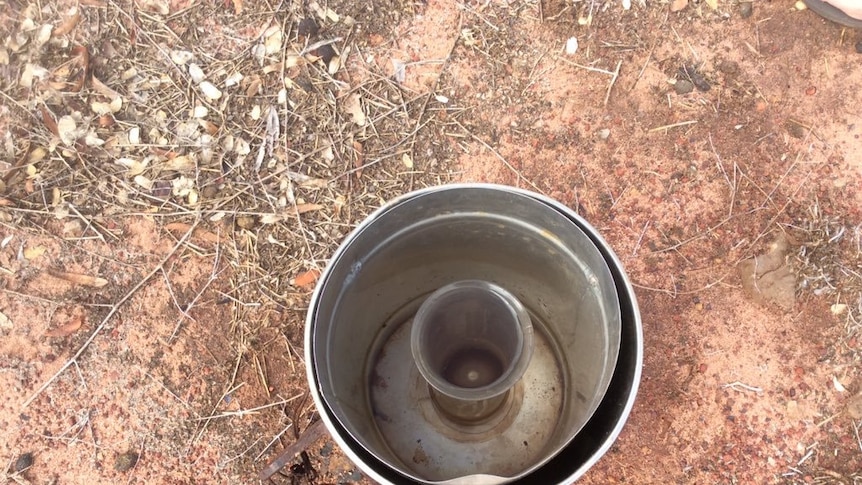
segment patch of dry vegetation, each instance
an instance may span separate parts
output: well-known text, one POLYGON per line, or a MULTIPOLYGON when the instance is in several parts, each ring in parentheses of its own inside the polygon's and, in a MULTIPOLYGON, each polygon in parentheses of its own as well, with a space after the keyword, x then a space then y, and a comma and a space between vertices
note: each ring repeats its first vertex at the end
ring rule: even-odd
MULTIPOLYGON (((266 365, 263 327, 298 326, 317 276, 336 246, 358 221, 389 198, 416 188, 449 180, 446 167, 422 163, 416 153, 441 126, 428 104, 432 94, 414 92, 384 74, 355 41, 355 23, 350 16, 314 2, 187 2, 86 0, 79 2, 4 4, 0 26, 0 139, 0 224, 42 233, 49 227, 60 227, 65 245, 95 238, 108 245, 123 246, 122 226, 140 217, 152 218, 185 250, 213 259, 213 273, 184 306, 172 295, 182 314, 169 342, 183 329, 184 317, 206 291, 217 291, 232 309, 231 338, 236 363, 229 372, 226 396, 245 366, 269 396, 266 365), (228 284, 211 284, 227 275, 228 284)), ((288 420, 309 414, 311 401, 272 396, 273 406, 287 409, 288 420)), ((246 450, 258 458, 285 433, 274 430, 246 450)), ((152 277, 170 279, 161 264, 114 304, 114 311, 152 277)), ((112 315, 112 311, 63 369, 75 364, 112 315)), ((298 380, 304 375, 300 348, 293 348, 291 359, 298 380)), ((197 437, 208 429, 212 413, 198 425, 197 437)))

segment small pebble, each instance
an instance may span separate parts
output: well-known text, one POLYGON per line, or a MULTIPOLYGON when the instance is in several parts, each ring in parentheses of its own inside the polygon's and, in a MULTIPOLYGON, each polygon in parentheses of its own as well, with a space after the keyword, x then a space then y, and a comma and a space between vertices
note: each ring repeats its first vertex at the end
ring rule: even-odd
POLYGON ((304 37, 312 37, 316 36, 319 31, 319 27, 317 23, 313 18, 309 17, 304 19, 299 22, 298 29, 298 35, 304 37))
POLYGON ((171 195, 172 191, 172 186, 170 181, 164 180, 159 180, 152 183, 151 194, 156 197, 167 197, 171 195))
POLYGON ((855 44, 855 49, 857 53, 862 53, 862 41, 860 41, 855 44))
POLYGON ((721 62, 717 66, 718 70, 726 74, 731 75, 738 73, 739 69, 739 64, 735 61, 726 60, 721 62))
POLYGON ((170 57, 173 62, 179 65, 184 65, 191 61, 194 57, 194 54, 192 52, 183 50, 175 50, 170 52, 170 57))
POLYGON ((700 74, 695 73, 691 75, 691 79, 697 89, 702 92, 706 92, 710 90, 711 86, 707 80, 700 74))
POLYGON ((684 65, 679 68, 679 75, 691 81, 698 90, 704 92, 709 91, 711 87, 709 83, 694 65, 684 65))
POLYGON ((199 119, 206 118, 208 114, 208 110, 205 106, 198 105, 193 108, 192 112, 192 116, 195 118, 199 119))
POLYGON ((785 124, 785 126, 791 136, 798 139, 805 138, 807 129, 803 126, 796 122, 789 119, 785 124))
POLYGON ((347 483, 360 481, 363 477, 362 473, 355 469, 354 469, 345 477, 349 482, 347 483))
POLYGON ((332 58, 336 56, 336 52, 332 46, 327 44, 322 46, 318 48, 311 53, 318 57, 319 57, 323 60, 324 64, 328 65, 332 58))
POLYGON ((565 51, 567 55, 574 55, 578 50, 579 45, 577 37, 572 37, 568 39, 565 47, 565 51))
POLYGON ((333 450, 333 446, 330 442, 326 442, 320 450, 320 455, 324 457, 330 456, 333 450))
POLYGON ((138 453, 130 450, 117 456, 116 461, 115 459, 114 469, 119 472, 124 472, 128 471, 133 468, 136 464, 139 458, 138 453))
POLYGON ((687 80, 683 79, 678 79, 674 85, 674 89, 676 93, 682 95, 687 94, 693 91, 694 87, 693 83, 687 80))
POLYGON ((12 471, 15 473, 20 473, 26 470, 32 466, 34 462, 34 458, 32 453, 26 452, 28 453, 21 454, 15 461, 12 467, 12 471))
POLYGON ((739 8, 740 14, 742 18, 747 18, 751 17, 753 10, 753 3, 748 1, 739 3, 739 8))
POLYGON ((218 188, 214 185, 208 185, 203 188, 202 193, 203 197, 206 199, 212 199, 216 197, 218 193, 218 188))

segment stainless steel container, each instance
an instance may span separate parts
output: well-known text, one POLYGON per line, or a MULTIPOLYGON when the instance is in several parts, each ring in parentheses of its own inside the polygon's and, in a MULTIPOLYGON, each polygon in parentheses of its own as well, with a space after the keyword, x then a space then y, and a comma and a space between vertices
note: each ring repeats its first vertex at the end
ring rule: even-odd
POLYGON ((310 386, 321 417, 339 445, 366 474, 381 483, 501 483, 521 480, 537 483, 567 483, 579 477, 612 445, 631 409, 640 376, 642 345, 640 319, 633 292, 617 258, 597 232, 578 215, 549 198, 510 187, 466 183, 431 188, 404 195, 372 214, 342 244, 319 281, 309 309, 306 330, 306 360, 310 386), (448 421, 436 411, 426 384, 412 359, 409 339, 413 315, 432 292, 460 280, 482 280, 506 289, 528 308, 535 333, 535 349, 528 368, 495 418, 467 426, 448 421))

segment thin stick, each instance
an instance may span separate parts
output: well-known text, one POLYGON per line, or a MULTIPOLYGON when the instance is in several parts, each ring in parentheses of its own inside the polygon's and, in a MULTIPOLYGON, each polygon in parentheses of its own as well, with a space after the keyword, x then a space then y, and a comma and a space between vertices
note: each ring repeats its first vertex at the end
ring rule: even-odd
POLYGON ((702 287, 694 290, 678 291, 675 285, 673 290, 669 290, 664 288, 656 288, 643 285, 632 282, 632 286, 636 288, 651 291, 668 294, 674 298, 679 296, 696 294, 705 291, 723 283, 726 278, 730 276, 733 271, 729 271, 722 275, 719 279, 709 283, 702 287))
POLYGON ((603 106, 607 106, 612 89, 619 76, 622 60, 619 60, 617 64, 611 80, 608 86, 605 98, 604 99, 603 106))
POLYGON ((552 66, 545 69, 536 76, 535 71, 541 61, 547 53, 546 51, 543 51, 541 55, 537 58, 531 69, 530 73, 528 76, 529 81, 522 91, 520 96, 522 96, 537 82, 537 78, 541 78, 543 74, 544 74, 556 68, 552 66))
POLYGON ((640 80, 643 76, 644 73, 648 66, 657 43, 654 43, 649 52, 646 60, 634 82, 629 90, 630 91, 634 90, 640 80))
POLYGON ((222 461, 220 461, 219 466, 224 467, 230 463, 245 455, 263 439, 263 437, 260 437, 256 440, 243 451, 232 458, 222 461))
POLYGON ((682 39, 682 38, 673 26, 671 26, 671 29, 681 44, 685 44, 691 52, 695 61, 698 62, 701 60, 697 53, 689 42, 682 39))
POLYGON ((601 73, 606 75, 613 76, 614 72, 603 69, 593 67, 580 64, 573 62, 561 57, 556 57, 556 59, 561 61, 572 66, 594 72, 601 73))
POLYGON ((474 139, 490 151, 511 171, 516 175, 518 179, 523 181, 530 185, 534 190, 542 194, 545 192, 540 189, 531 181, 525 177, 513 166, 496 150, 476 135, 471 132, 458 121, 454 122, 459 126, 474 139))
POLYGON ((748 385, 743 383, 739 381, 736 381, 731 383, 725 384, 721 387, 726 388, 730 388, 738 391, 742 389, 750 391, 757 393, 762 393, 764 389, 757 387, 748 385))
POLYGON ((192 421, 204 421, 228 417, 243 417, 247 415, 254 414, 262 410, 291 402, 303 396, 305 394, 298 394, 298 395, 276 402, 248 409, 242 409, 235 411, 227 411, 219 414, 196 418, 192 421))
POLYGON ((813 456, 814 452, 814 449, 809 449, 807 453, 797 462, 796 466, 798 467, 800 466, 806 461, 813 456))
MULTIPOLYGON (((212 415, 226 396, 234 392, 244 386, 246 382, 241 382, 239 385, 232 387, 235 381, 237 373, 241 363, 244 352, 241 350, 238 354, 231 378, 226 390, 218 400, 216 400, 209 414, 212 415)), ((210 420, 204 420, 200 430, 190 441, 185 451, 188 452, 194 444, 198 441, 209 426, 210 420)))
POLYGON ((691 120, 667 125, 666 125, 653 128, 648 130, 650 133, 677 127, 685 126, 694 124, 698 123, 698 120, 691 120))
POLYGON ((675 250, 684 245, 694 241, 705 237, 720 227, 733 220, 742 216, 751 214, 757 211, 766 209, 761 207, 759 208, 752 209, 743 213, 738 213, 726 218, 718 223, 697 234, 675 244, 669 247, 653 251, 654 254, 675 250))
POLYGON ((118 312, 119 308, 123 305, 154 276, 160 271, 167 262, 185 242, 189 238, 200 221, 196 220, 189 229, 165 257, 144 277, 128 292, 117 302, 112 306, 111 310, 72 357, 44 383, 40 386, 38 390, 23 403, 22 409, 26 408, 43 392, 68 368, 83 354, 98 334, 103 330, 107 323, 118 312))
POLYGON ((275 435, 275 436, 264 448, 255 458, 254 461, 259 460, 262 455, 267 452, 272 445, 287 431, 293 427, 293 423, 289 423, 282 431, 275 435))
POLYGON ((642 230, 631 255, 631 257, 635 257, 638 251, 641 246, 643 238, 650 224, 650 221, 647 221, 644 225, 642 230))
MULTIPOLYGON (((806 184, 813 173, 820 167, 821 163, 806 174, 802 182, 788 198, 786 202, 770 220, 769 220, 764 229, 752 242, 749 246, 749 249, 754 248, 758 241, 769 233, 769 229, 787 208, 791 203, 796 194, 806 184)), ((778 188, 777 185, 774 190, 778 188)))
POLYGON ((323 424, 323 420, 319 420, 308 426, 296 442, 289 446, 274 460, 267 465, 259 474, 259 480, 264 483, 268 480, 291 461, 298 454, 303 451, 320 438, 326 434, 326 428, 323 424))
POLYGON ((80 213, 76 207, 71 203, 66 204, 77 216, 80 220, 86 224, 82 232, 83 235, 89 228, 96 234, 97 238, 101 240, 102 243, 107 244, 107 243, 103 235, 99 232, 94 224, 80 213))
POLYGON ((299 56, 303 56, 321 47, 342 41, 344 39, 341 37, 335 37, 335 38, 319 41, 310 45, 304 49, 299 53, 299 56))
MULTIPOLYGON (((220 264, 220 253, 219 249, 220 245, 216 243, 215 250, 215 256, 212 271, 209 278, 193 298, 191 302, 187 305, 185 309, 178 307, 181 314, 169 339, 168 338, 168 343, 172 342, 176 336, 181 326, 185 319, 194 320, 188 313, 194 306, 206 290, 217 278, 221 272, 218 268, 220 264)), ((165 277, 167 281, 167 276, 165 273, 165 277)))
POLYGON ((296 374, 296 370, 294 360, 302 360, 302 357, 295 349, 290 341, 284 333, 281 334, 285 339, 287 345, 288 353, 291 353, 297 358, 295 359, 291 357, 289 360, 291 366, 291 370, 292 374, 296 374))
POLYGON ((735 184, 736 174, 734 170, 734 182, 731 181, 724 168, 722 161, 715 148, 711 136, 709 132, 708 139, 710 147, 716 159, 717 165, 722 175, 723 175, 729 186, 731 195, 729 208, 728 217, 732 216, 733 212, 733 206, 734 206, 737 189, 735 184))
POLYGON ((852 422, 856 439, 859 446, 860 451, 862 451, 862 439, 860 439, 859 427, 857 425, 855 420, 852 422))
POLYGON ((179 402, 189 409, 193 412, 196 413, 186 401, 184 401, 166 386, 149 373, 145 372, 145 375, 151 379, 157 384, 159 385, 179 402))
POLYGON ((162 268, 160 272, 162 273, 168 292, 175 306, 181 314, 185 315, 188 318, 194 320, 186 312, 183 308, 183 306, 179 304, 174 292, 170 281, 166 271, 162 268))
MULTIPOLYGON (((288 123, 287 113, 290 113, 290 105, 285 97, 284 107, 285 111, 285 119, 284 123, 285 127, 285 137, 277 136, 277 138, 283 138, 283 144, 285 149, 285 153, 289 153, 289 140, 287 135, 288 123)), ((309 252, 309 254, 313 254, 310 244, 308 240, 302 219, 298 211, 297 210, 296 216, 300 234, 301 234, 306 248, 309 252)), ((284 71, 286 63, 284 58, 285 54, 283 51, 282 58, 282 79, 284 76, 284 71)), ((216 258, 218 261, 218 247, 216 247, 217 255, 216 253, 216 258)), ((214 273, 210 280, 210 284, 214 279, 214 273)), ((257 177, 260 182, 260 175, 258 172, 257 177)), ((316 265, 317 265, 316 261, 311 261, 316 265)), ((288 181, 292 180, 289 176, 288 181)), ((293 190, 291 186, 291 195, 293 190)), ((337 41, 341 40, 340 36, 337 41)), ((345 60, 342 62, 346 62, 346 58, 345 60)), ((295 204, 295 201, 291 201, 295 204)), ((178 326, 179 328, 179 321, 178 326)))
POLYGON ((831 416, 820 422, 815 424, 816 427, 821 427, 826 424, 830 423, 832 421, 836 418, 842 415, 841 411, 831 416))

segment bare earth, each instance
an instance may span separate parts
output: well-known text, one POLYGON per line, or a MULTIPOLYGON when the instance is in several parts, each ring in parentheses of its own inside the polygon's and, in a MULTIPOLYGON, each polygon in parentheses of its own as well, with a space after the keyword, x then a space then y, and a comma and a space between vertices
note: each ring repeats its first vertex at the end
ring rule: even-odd
MULTIPOLYGON (((460 181, 508 184, 542 192, 576 209, 607 238, 635 284, 644 324, 645 364, 638 401, 620 438, 582 483, 862 483, 862 111, 861 33, 843 29, 785 1, 755 1, 749 18, 735 1, 634 5, 627 11, 612 3, 586 1, 437 2, 258 2, 168 0, 58 2, 27 5, 25 0, 0 3, 0 139, 3 143, 0 170, 0 455, 9 483, 258 483, 257 473, 317 419, 305 380, 303 317, 318 272, 348 231, 385 200, 418 187, 460 181), (784 278, 773 286, 752 259, 776 249, 772 258, 784 278), (335 40, 335 61, 311 43, 335 40), (196 79, 189 64, 201 66, 207 80, 196 79), (564 52, 570 37, 578 39, 577 52, 564 52), (312 17, 319 32, 299 25, 312 17)), ((273 483, 369 483, 326 436, 273 483)))

